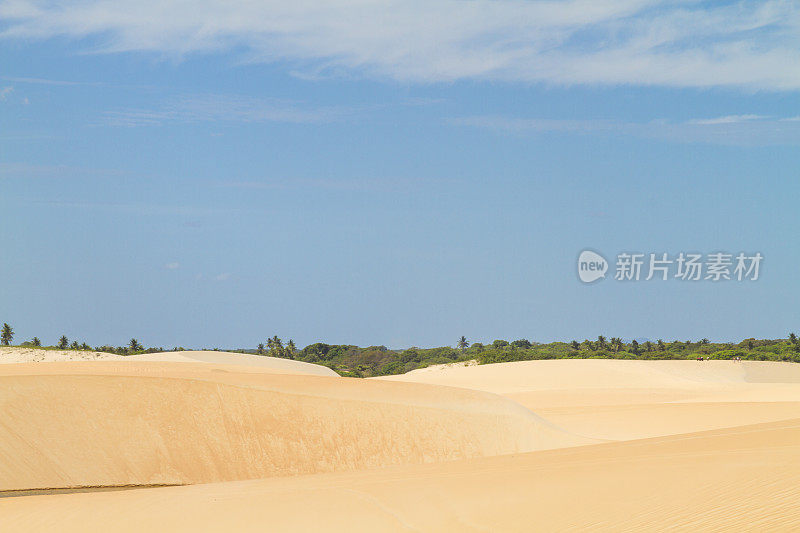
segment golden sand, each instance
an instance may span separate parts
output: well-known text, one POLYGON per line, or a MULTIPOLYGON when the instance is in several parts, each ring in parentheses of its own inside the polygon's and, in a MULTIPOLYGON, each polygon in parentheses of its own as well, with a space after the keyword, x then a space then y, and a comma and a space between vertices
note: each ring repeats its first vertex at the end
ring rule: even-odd
POLYGON ((301 366, 250 365, 248 359, 182 353, 179 360, 6 364, 0 368, 0 496, 11 490, 95 486, 186 484, 181 486, 128 490, 0 497, 2 531, 551 531, 791 531, 800 529, 800 365, 746 362, 562 360, 445 367, 379 379, 362 380, 320 375, 301 366))

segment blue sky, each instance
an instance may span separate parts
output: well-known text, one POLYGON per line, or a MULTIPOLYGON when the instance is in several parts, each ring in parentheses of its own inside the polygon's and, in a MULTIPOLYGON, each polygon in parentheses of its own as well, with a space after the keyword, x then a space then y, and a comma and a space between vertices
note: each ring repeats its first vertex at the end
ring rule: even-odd
POLYGON ((334 2, 290 6, 286 3, 138 1, 41 2, 0 0, 0 319, 15 326, 18 342, 36 335, 51 344, 62 334, 94 344, 123 344, 133 335, 146 345, 248 348, 275 334, 303 345, 317 341, 398 347, 453 344, 461 334, 475 341, 523 338, 540 341, 592 338, 600 334, 657 339, 780 337, 800 328, 798 172, 800 165, 800 16, 794 2, 712 3, 686 1, 562 2, 334 2), (601 251, 612 261, 619 251, 763 253, 762 275, 757 282, 617 282, 610 278, 587 286, 577 280, 575 260, 585 247, 601 251))

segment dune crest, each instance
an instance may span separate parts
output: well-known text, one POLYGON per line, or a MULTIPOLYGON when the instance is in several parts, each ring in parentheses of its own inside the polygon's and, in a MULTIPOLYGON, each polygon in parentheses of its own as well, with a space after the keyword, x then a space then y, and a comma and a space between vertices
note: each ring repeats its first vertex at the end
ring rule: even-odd
POLYGON ((484 365, 446 365, 431 371, 420 369, 399 375, 383 376, 375 379, 424 383, 461 387, 503 394, 534 391, 612 389, 696 389, 730 384, 751 383, 800 383, 800 365, 789 363, 718 360, 699 361, 685 360, 624 360, 602 359, 559 359, 510 362, 484 365))
POLYGON ((370 468, 386 465, 435 462, 584 444, 593 441, 562 432, 515 403, 495 395, 446 387, 264 372, 257 368, 203 363, 113 362, 4 365, 0 372, 0 490, 71 487, 199 483, 370 468))
POLYGON ((26 347, 0 347, 0 363, 11 364, 41 362, 100 361, 131 361, 207 363, 256 367, 278 373, 294 373, 327 376, 339 376, 336 372, 325 366, 282 358, 229 352, 202 350, 189 350, 173 352, 164 352, 123 356, 110 353, 79 350, 57 350, 26 347))
POLYGON ((260 355, 213 351, 198 351, 165 352, 125 356, 125 360, 138 361, 167 362, 208 363, 227 365, 238 365, 258 368, 277 373, 293 373, 326 376, 339 376, 336 372, 329 368, 321 365, 288 359, 260 355))

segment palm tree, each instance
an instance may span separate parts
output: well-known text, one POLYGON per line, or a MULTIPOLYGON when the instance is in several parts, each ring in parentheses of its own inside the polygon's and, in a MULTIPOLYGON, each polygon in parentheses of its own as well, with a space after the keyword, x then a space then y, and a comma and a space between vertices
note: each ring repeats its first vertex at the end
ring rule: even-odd
POLYGON ((710 343, 709 339, 705 338, 703 338, 700 342, 702 343, 700 344, 706 345, 710 343))
POLYGON ((573 340, 571 343, 571 346, 573 350, 578 351, 580 348, 580 344, 577 340, 573 340))
POLYGON ((649 352, 653 351, 653 343, 649 341, 647 341, 644 343, 645 349, 648 353, 649 352))
POLYGON ((463 351, 461 352, 466 352, 467 348, 469 344, 465 336, 462 335, 459 340, 457 344, 457 347, 463 351))
POLYGON ((38 337, 34 337, 31 342, 31 344, 35 347, 39 347, 41 346, 41 342, 39 338, 38 337))
POLYGON ((631 352, 637 355, 639 354, 639 344, 637 340, 633 339, 631 343, 631 352))
POLYGON ((663 340, 662 339, 658 339, 657 344, 658 344, 658 348, 660 351, 664 351, 666 350, 666 346, 663 340))
POLYGON ((259 355, 263 355, 264 353, 264 345, 265 344, 262 343, 258 344, 256 352, 259 355))
POLYGON ((790 342, 794 344, 797 343, 798 339, 797 335, 793 332, 789 334, 789 338, 790 342))
POLYGON ((67 348, 69 343, 68 338, 64 335, 63 334, 59 340, 59 342, 58 347, 63 350, 67 348))
POLYGON ((295 344, 291 338, 287 343, 285 348, 286 356, 290 359, 294 359, 295 351, 296 353, 296 348, 295 344))
POLYGON ((81 350, 85 350, 86 351, 90 350, 90 346, 86 343, 84 341, 81 346, 81 350))
POLYGON ((131 352, 133 352, 141 350, 142 348, 137 339, 133 338, 129 341, 129 347, 131 352))
MULTIPOLYGON (((600 349, 605 349, 606 347, 606 338, 601 335, 597 337, 596 346, 600 349)), ((613 343, 613 339, 612 337, 612 341, 613 343)))
POLYGON ((70 349, 74 350, 78 350, 79 348, 79 346, 77 341, 73 341, 71 345, 70 344, 70 349))
POLYGON ((624 343, 622 342, 621 338, 616 337, 612 337, 611 340, 611 346, 615 353, 618 352, 624 347, 624 343))
POLYGON ((281 340, 276 334, 273 337, 267 340, 267 344, 270 351, 270 355, 274 357, 281 357, 283 350, 283 345, 281 340))
POLYGON ((2 344, 8 346, 13 338, 14 332, 10 325, 4 322, 2 329, 2 333, 0 335, 0 339, 2 342, 2 344))

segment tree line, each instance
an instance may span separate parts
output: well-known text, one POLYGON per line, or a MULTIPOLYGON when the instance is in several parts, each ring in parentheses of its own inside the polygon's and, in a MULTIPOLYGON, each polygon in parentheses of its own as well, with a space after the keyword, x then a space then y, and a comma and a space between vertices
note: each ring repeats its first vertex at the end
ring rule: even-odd
POLYGON ((323 343, 315 343, 298 350, 293 343, 288 351, 277 336, 271 337, 265 350, 263 343, 255 350, 241 350, 245 352, 288 358, 327 366, 344 376, 365 377, 403 373, 430 365, 472 361, 483 364, 541 359, 592 358, 636 359, 730 359, 800 362, 800 342, 793 332, 786 339, 761 339, 749 338, 737 343, 715 343, 706 338, 694 341, 632 340, 626 342, 620 337, 599 336, 594 340, 543 343, 533 342, 524 338, 511 341, 497 339, 490 343, 470 342, 462 335, 452 347, 422 348, 417 347, 395 350, 382 346, 359 347, 354 345, 334 345, 323 343))
MULTIPOLYGON (((318 342, 299 349, 291 338, 285 343, 275 334, 253 349, 237 349, 229 351, 290 359, 324 365, 345 376, 364 377, 402 373, 432 365, 476 360, 480 364, 543 359, 589 358, 644 359, 731 359, 800 362, 800 340, 794 332, 783 339, 745 339, 737 343, 725 342, 712 342, 705 338, 695 341, 633 340, 625 342, 621 337, 599 336, 593 340, 541 343, 523 338, 511 341, 497 339, 490 343, 469 342, 466 336, 461 336, 452 347, 390 349, 385 346, 373 346, 337 345, 318 342)), ((45 348, 37 336, 19 345, 47 349, 92 350, 123 355, 164 352, 162 347, 145 348, 136 338, 131 338, 127 346, 98 346, 92 349, 87 343, 69 339, 63 334, 56 345, 45 348)), ((0 342, 9 347, 14 337, 14 329, 4 322, 0 335, 0 342)), ((171 351, 183 351, 184 347, 174 347, 171 351)))
MULTIPOLYGON (((66 335, 62 335, 59 339, 57 343, 51 346, 43 346, 41 341, 38 337, 34 336, 31 340, 22 342, 19 347, 30 347, 46 349, 73 350, 80 351, 93 351, 123 355, 128 355, 144 353, 155 353, 165 351, 162 347, 154 347, 146 348, 135 338, 131 338, 127 346, 113 346, 107 345, 92 347, 85 342, 80 342, 77 340, 70 340, 66 335)), ((4 323, 0 333, 0 343, 5 346, 10 346, 15 334, 13 329, 8 323, 4 323)), ((184 348, 176 348, 172 351, 180 351, 184 348)))

